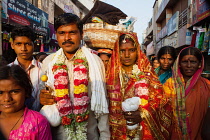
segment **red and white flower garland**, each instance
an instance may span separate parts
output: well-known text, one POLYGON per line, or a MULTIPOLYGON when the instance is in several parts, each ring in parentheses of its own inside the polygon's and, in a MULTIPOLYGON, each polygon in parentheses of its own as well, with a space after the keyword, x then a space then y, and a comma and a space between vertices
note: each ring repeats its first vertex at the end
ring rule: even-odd
POLYGON ((88 106, 90 100, 88 96, 88 88, 87 90, 88 82, 88 68, 87 61, 83 54, 81 50, 79 50, 76 55, 74 59, 74 67, 73 71, 74 83, 74 98, 72 102, 69 95, 69 87, 68 70, 66 65, 59 60, 56 62, 60 62, 54 64, 52 69, 54 76, 54 80, 55 94, 56 98, 55 99, 57 102, 57 107, 62 120, 61 121, 61 122, 64 127, 66 135, 68 140, 82 140, 87 139, 87 120, 89 115, 89 111, 87 110, 88 106))
MULTIPOLYGON (((139 66, 135 64, 134 66, 133 64, 132 77, 135 81, 134 88, 135 86, 135 96, 139 97, 140 99, 140 108, 148 110, 149 104, 148 105, 149 96, 149 92, 148 87, 149 89, 149 84, 147 80, 146 81, 145 73, 141 71, 140 70, 138 67, 139 66)), ((144 122, 141 122, 140 125, 140 129, 144 129, 145 125, 144 122)), ((142 114, 141 117, 143 117, 142 114)))
POLYGON ((149 85, 147 80, 145 78, 144 72, 140 71, 138 67, 139 66, 135 64, 134 66, 133 64, 132 77, 134 80, 135 78, 135 86, 134 84, 135 90, 135 94, 138 98, 139 96, 141 101, 140 107, 143 108, 148 109, 148 104, 149 94, 148 96, 149 92, 148 89, 149 85))

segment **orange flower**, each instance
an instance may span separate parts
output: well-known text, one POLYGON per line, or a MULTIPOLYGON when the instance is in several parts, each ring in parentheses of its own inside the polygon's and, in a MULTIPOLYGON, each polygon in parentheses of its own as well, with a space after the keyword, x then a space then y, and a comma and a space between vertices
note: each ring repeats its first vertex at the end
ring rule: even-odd
POLYGON ((85 121, 88 119, 89 115, 87 113, 84 118, 84 122, 85 121))
POLYGON ((78 116, 80 115, 76 116, 76 122, 80 122, 79 123, 83 121, 84 121, 82 117, 83 116, 78 116))
POLYGON ((66 65, 62 65, 63 70, 64 69, 67 69, 67 66, 66 65))
POLYGON ((75 59, 75 62, 78 63, 83 63, 85 61, 82 59, 75 59))
POLYGON ((73 119, 71 119, 66 116, 62 117, 62 125, 70 125, 72 120, 73 119))

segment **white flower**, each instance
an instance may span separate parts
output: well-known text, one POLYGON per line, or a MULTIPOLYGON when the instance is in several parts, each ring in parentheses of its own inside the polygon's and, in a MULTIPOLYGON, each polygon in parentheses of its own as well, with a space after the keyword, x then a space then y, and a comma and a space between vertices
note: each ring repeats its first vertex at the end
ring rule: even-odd
POLYGON ((86 67, 82 64, 78 64, 74 67, 77 68, 82 69, 86 69, 86 67))
POLYGON ((137 87, 139 88, 135 88, 135 95, 141 96, 142 95, 148 95, 149 92, 147 87, 137 87))
POLYGON ((63 69, 59 69, 55 71, 54 74, 55 75, 59 73, 67 73, 67 70, 63 69))
POLYGON ((133 68, 132 73, 136 75, 137 75, 141 72, 138 67, 139 66, 135 64, 134 66, 133 64, 133 68))
POLYGON ((123 103, 122 101, 122 107, 123 111, 136 111, 138 109, 140 102, 141 101, 139 97, 134 97, 126 99, 123 103))
POLYGON ((58 80, 57 78, 56 80, 55 78, 54 85, 60 85, 58 84, 67 85, 68 83, 68 79, 67 78, 69 77, 65 76, 59 76, 58 80))
POLYGON ((82 80, 83 79, 87 79, 87 74, 82 72, 83 71, 74 71, 74 79, 82 80))

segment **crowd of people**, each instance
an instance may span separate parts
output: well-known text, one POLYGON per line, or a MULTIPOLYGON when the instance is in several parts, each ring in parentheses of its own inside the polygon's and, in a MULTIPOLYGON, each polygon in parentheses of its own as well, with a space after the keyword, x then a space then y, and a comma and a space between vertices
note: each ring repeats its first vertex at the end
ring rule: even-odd
POLYGON ((0 67, 0 129, 2 134, 0 139, 14 139, 23 140, 27 139, 36 140, 133 140, 201 140, 209 139, 209 131, 210 123, 208 118, 210 113, 210 81, 201 77, 204 65, 204 61, 202 53, 196 47, 186 47, 177 54, 175 48, 169 46, 165 46, 160 49, 157 55, 157 59, 160 65, 155 67, 140 49, 136 33, 132 32, 120 32, 113 49, 102 48, 95 51, 82 44, 83 28, 83 24, 79 17, 70 13, 65 13, 56 18, 54 23, 58 44, 61 48, 56 52, 39 61, 33 57, 33 53, 34 47, 33 43, 34 39, 33 31, 27 26, 17 27, 12 31, 12 40, 11 45, 17 55, 16 60, 10 64, 0 67), (45 78, 41 78, 44 74, 45 78))

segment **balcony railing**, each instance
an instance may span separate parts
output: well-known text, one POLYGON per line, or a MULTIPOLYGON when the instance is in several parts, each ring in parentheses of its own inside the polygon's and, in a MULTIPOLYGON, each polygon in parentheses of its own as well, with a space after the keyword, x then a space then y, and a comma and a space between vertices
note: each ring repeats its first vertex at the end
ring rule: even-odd
POLYGON ((188 14, 188 9, 186 9, 180 13, 179 18, 179 23, 178 27, 179 29, 186 25, 187 24, 188 14))

